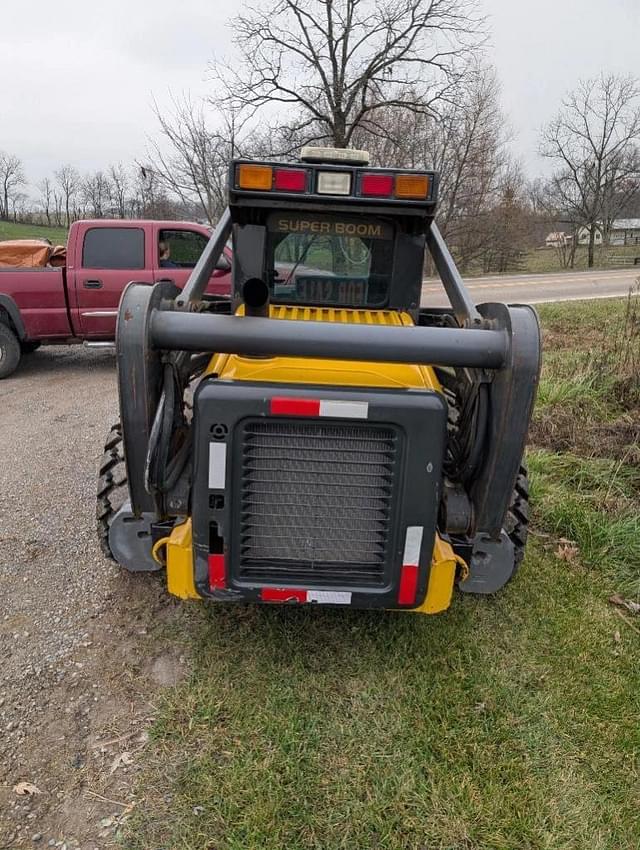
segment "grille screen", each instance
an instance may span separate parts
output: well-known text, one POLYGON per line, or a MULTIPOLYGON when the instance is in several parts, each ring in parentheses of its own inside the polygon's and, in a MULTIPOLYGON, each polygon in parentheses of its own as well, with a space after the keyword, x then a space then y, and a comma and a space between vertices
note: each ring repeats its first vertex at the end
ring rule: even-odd
POLYGON ((397 434, 390 428, 363 423, 293 422, 267 420, 243 425, 240 520, 241 524, 239 574, 243 579, 301 582, 332 585, 383 585, 391 523, 391 510, 397 451, 397 434))

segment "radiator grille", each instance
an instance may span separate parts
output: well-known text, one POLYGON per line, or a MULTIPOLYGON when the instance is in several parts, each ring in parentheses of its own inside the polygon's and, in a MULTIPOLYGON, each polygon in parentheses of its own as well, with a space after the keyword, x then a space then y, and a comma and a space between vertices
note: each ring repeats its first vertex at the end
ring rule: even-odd
POLYGON ((240 542, 239 575, 240 579, 315 584, 381 586, 384 582, 392 518, 391 512, 396 471, 397 435, 391 428, 363 423, 288 422, 283 420, 265 420, 245 423, 243 427, 240 514, 240 542))

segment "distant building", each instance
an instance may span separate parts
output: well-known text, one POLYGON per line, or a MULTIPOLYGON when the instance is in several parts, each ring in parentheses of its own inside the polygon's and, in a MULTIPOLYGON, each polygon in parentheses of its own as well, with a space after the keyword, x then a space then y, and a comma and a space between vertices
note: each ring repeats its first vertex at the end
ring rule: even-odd
MULTIPOLYGON (((617 219, 611 223, 608 236, 608 244, 612 246, 640 246, 640 219, 617 219)), ((583 245, 587 245, 589 241, 589 235, 590 229, 587 225, 578 229, 578 244, 583 245)), ((600 222, 596 226, 594 244, 600 247, 604 242, 604 227, 600 222)))
POLYGON ((619 219, 614 221, 612 225, 609 240, 610 245, 615 246, 640 246, 640 219, 619 219))
POLYGON ((569 246, 573 240, 573 235, 562 231, 558 231, 549 233, 545 241, 546 247, 557 248, 563 248, 569 246))
MULTIPOLYGON (((590 227, 584 226, 578 230, 577 239, 579 245, 588 245, 590 240, 590 227)), ((603 245, 603 229, 601 224, 595 224, 594 243, 597 247, 603 245)))

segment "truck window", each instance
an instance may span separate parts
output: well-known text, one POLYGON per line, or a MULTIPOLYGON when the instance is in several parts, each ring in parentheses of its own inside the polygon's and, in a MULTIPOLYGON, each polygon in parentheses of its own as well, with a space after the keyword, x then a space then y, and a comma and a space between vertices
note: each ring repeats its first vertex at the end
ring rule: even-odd
POLYGON ((144 252, 144 230, 139 228, 106 227, 104 228, 91 228, 86 232, 83 246, 82 267, 90 269, 145 269, 144 252))
POLYGON ((159 257, 166 257, 164 264, 180 268, 193 268, 196 264, 208 241, 206 236, 198 232, 187 230, 176 230, 162 229, 159 234, 159 257))

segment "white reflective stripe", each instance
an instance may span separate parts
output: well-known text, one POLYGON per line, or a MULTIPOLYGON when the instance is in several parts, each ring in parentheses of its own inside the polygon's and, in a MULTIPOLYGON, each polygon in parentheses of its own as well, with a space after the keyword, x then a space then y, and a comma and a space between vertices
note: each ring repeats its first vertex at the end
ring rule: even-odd
POLYGON ((419 566, 420 552, 423 534, 423 526, 408 526, 406 534, 405 545, 403 559, 403 565, 412 565, 419 566))
POLYGON ((323 416, 343 418, 368 418, 368 402, 360 401, 321 400, 319 415, 323 416))
POLYGON ((226 456, 227 450, 226 443, 222 442, 211 442, 209 456, 209 489, 224 489, 226 481, 226 456))
POLYGON ((98 310, 96 311, 87 311, 82 313, 83 317, 109 318, 118 316, 118 310, 98 310))
POLYGON ((351 604, 352 592, 324 591, 315 591, 309 590, 307 593, 307 602, 316 602, 320 604, 330 604, 347 605, 351 604))

